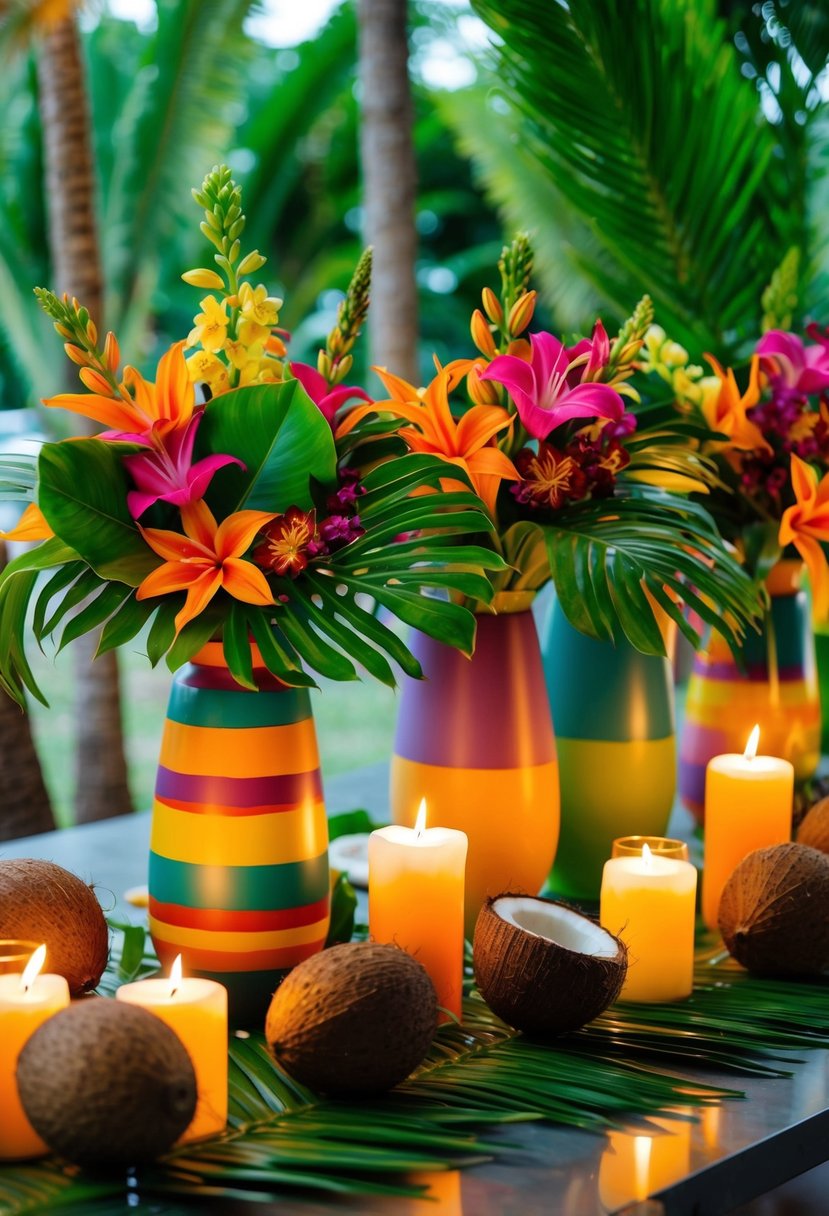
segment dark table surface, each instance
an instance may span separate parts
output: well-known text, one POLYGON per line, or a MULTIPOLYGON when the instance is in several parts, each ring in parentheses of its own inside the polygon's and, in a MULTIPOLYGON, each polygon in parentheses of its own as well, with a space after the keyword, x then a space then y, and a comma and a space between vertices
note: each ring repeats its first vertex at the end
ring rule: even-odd
MULTIPOLYGON (((435 1203, 428 1205, 421 1200, 287 1198, 278 1205, 280 1216, 333 1216, 337 1211, 382 1216, 462 1216, 662 1216, 718 1216, 829 1159, 829 1051, 818 1050, 793 1066, 790 1078, 763 1080, 685 1069, 687 1077, 745 1091, 745 1100, 728 1102, 693 1119, 665 1121, 663 1136, 644 1136, 634 1128, 606 1137, 538 1124, 512 1125, 493 1137, 520 1147, 520 1154, 433 1179, 435 1203)), ((140 921, 145 914, 123 902, 124 891, 145 882, 151 817, 144 813, 1 844, 0 857, 30 856, 51 859, 94 883, 104 907, 117 915, 140 921)), ((325 798, 331 814, 363 806, 380 821, 388 819, 387 766, 377 765, 328 779, 325 798)), ((679 811, 671 822, 671 833, 687 835, 691 823, 679 811)), ((257 1205, 257 1211, 277 1211, 276 1207, 257 1205)))

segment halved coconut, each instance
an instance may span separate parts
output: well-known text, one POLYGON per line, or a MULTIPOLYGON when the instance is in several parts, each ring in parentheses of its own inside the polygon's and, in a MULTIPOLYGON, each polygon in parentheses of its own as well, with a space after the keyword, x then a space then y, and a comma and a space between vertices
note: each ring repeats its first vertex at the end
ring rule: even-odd
POLYGON ((627 949, 621 941, 593 921, 565 905, 521 894, 504 894, 488 900, 481 909, 475 929, 473 951, 476 982, 485 1001, 496 1014, 513 1027, 534 1035, 550 1036, 576 1030, 595 1018, 618 997, 627 971, 627 949))

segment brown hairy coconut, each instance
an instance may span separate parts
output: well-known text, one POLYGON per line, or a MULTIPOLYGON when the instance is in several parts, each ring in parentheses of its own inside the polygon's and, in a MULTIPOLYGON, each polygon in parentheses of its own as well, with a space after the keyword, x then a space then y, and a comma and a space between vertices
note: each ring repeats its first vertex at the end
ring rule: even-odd
POLYGON ((747 969, 761 975, 786 977, 817 975, 829 968, 829 855, 800 843, 785 843, 753 851, 741 861, 724 886, 719 909, 719 928, 729 952, 747 969))
POLYGON ((65 976, 73 997, 89 992, 97 987, 108 960, 109 944, 108 930, 102 909, 92 889, 74 874, 51 862, 34 859, 0 859, 0 937, 45 943, 47 950, 45 971, 65 976))
POLYGON ((192 1061, 178 1037, 164 1022, 142 1008, 113 1000, 93 998, 68 1007, 42 1024, 26 1044, 18 1060, 17 1077, 22 1105, 34 1129, 54 1152, 79 1165, 126 1166, 154 1159, 173 1145, 192 1120, 196 1105, 196 1084, 192 1061))
POLYGON ((295 1079, 312 1088, 332 1094, 370 1095, 385 1092, 406 1078, 426 1056, 437 1025, 437 1002, 434 987, 424 967, 397 946, 360 942, 335 946, 303 961, 290 972, 274 996, 266 1019, 265 1036, 276 1061, 295 1079))
POLYGON ((825 854, 829 854, 829 796, 814 804, 808 811, 797 829, 796 836, 796 842, 817 849, 825 854))
POLYGON ((575 1030, 594 1019, 618 997, 627 971, 627 950, 623 943, 593 921, 566 906, 535 897, 518 894, 505 894, 486 900, 476 922, 473 948, 475 977, 480 992, 491 1009, 508 1024, 527 1033, 547 1037, 575 1030))

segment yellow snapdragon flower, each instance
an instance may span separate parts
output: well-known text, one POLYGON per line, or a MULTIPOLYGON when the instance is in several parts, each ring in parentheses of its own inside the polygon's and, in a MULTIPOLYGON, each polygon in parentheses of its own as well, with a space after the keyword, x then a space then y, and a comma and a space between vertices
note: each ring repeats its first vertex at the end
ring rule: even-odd
POLYGON ((186 362, 191 381, 195 383, 206 383, 214 396, 219 395, 231 389, 228 368, 215 354, 202 350, 189 357, 186 362))
POLYGON ((214 352, 221 350, 226 340, 228 321, 226 301, 219 302, 213 295, 207 295, 201 302, 202 312, 194 318, 194 327, 188 338, 188 346, 201 345, 205 351, 214 352))
POLYGON ((258 340, 264 340, 278 321, 279 310, 282 305, 282 300, 275 297, 268 297, 266 288, 262 283, 255 288, 246 282, 241 285, 239 292, 240 313, 239 338, 245 345, 251 345, 258 340))
POLYGON ((264 347, 260 341, 250 346, 245 345, 241 340, 229 340, 225 341, 224 351, 232 366, 240 371, 252 361, 257 363, 263 355, 264 347))

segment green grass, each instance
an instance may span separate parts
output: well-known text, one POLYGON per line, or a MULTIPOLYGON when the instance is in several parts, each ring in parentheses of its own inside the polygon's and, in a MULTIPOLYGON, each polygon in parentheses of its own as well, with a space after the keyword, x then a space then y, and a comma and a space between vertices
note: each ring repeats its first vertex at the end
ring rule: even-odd
MULTIPOLYGON (((387 758, 391 750, 398 695, 373 680, 347 683, 321 682, 321 691, 311 693, 324 776, 333 774, 387 758)), ((30 704, 35 737, 46 780, 60 826, 72 823, 74 709, 73 704, 73 661, 70 647, 55 658, 41 654, 34 646, 30 655, 35 675, 50 704, 49 710, 35 703, 30 704)), ((171 675, 164 664, 153 670, 136 641, 121 650, 122 696, 131 791, 136 808, 143 809, 151 805, 157 758, 171 675)))

